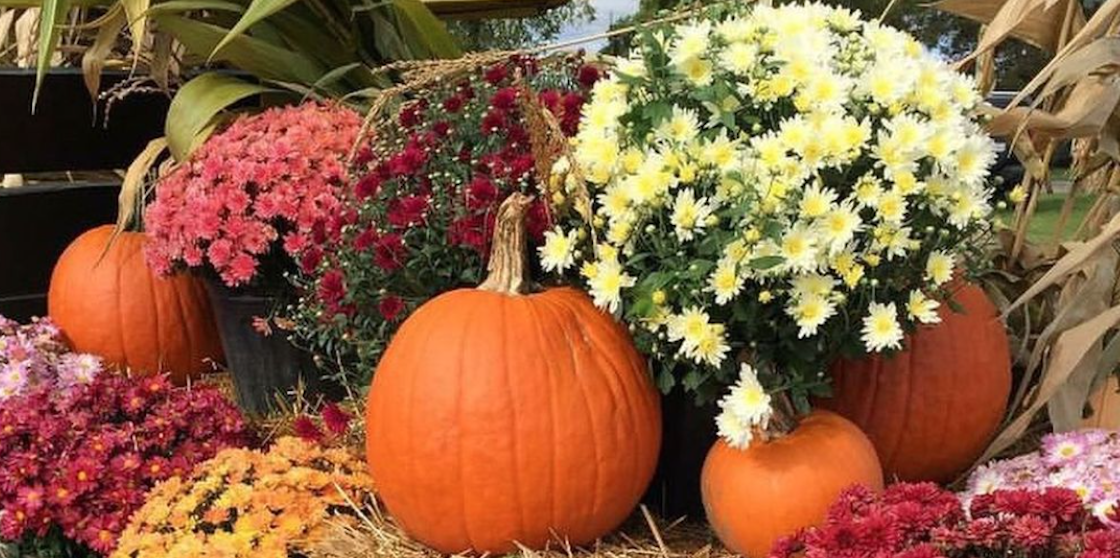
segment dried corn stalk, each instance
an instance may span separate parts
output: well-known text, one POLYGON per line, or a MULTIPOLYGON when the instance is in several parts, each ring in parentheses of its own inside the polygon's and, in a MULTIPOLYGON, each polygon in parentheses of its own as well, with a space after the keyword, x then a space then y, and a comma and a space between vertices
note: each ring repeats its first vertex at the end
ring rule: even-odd
MULTIPOLYGON (((988 277, 988 285, 1007 320, 1014 348, 1018 382, 1004 427, 982 457, 984 461, 1014 446, 1043 420, 1042 409, 1050 428, 1061 431, 1079 428, 1091 396, 1104 400, 1095 389, 1106 384, 1120 362, 1120 337, 1116 334, 1120 319, 1120 255, 1115 246, 1120 233, 1120 206, 1115 195, 1120 178, 1120 31, 1120 0, 1107 0, 1087 22, 1078 0, 943 0, 934 6, 984 23, 977 50, 961 61, 962 66, 989 54, 1008 38, 1016 38, 1053 53, 1054 57, 1004 111, 988 107, 990 133, 1010 140, 1030 173, 1023 181, 1030 198, 1017 212, 1014 232, 1005 232, 995 257, 1003 269, 988 277), (1073 182, 1050 245, 1038 247, 1027 242, 1026 231, 1057 145, 1077 138, 1073 182), (1061 232, 1070 216, 1076 195, 1094 195, 1093 206, 1078 228, 1078 241, 1063 243, 1061 232)), ((1098 414, 1114 411, 1095 409, 1098 414)))

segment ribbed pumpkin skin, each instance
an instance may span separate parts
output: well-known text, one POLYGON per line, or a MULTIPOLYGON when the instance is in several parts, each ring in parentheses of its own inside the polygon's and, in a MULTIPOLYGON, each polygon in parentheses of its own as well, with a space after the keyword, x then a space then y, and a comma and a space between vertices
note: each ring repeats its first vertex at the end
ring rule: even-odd
POLYGON ((852 423, 833 413, 818 410, 805 417, 795 430, 786 436, 763 443, 756 443, 744 450, 733 449, 721 438, 711 449, 705 461, 701 477, 702 496, 709 523, 722 542, 731 550, 751 558, 764 558, 778 539, 824 521, 828 509, 843 490, 856 483, 881 491, 883 484, 882 472, 874 448, 864 434, 852 423))
POLYGON ((188 378, 212 369, 209 361, 222 362, 224 357, 213 314, 205 287, 199 280, 185 275, 163 278, 157 276, 146 266, 142 251, 145 236, 141 233, 125 232, 118 236, 102 260, 98 263, 114 228, 106 225, 88 231, 80 236, 64 251, 53 270, 48 298, 49 313, 75 350, 100 355, 107 363, 141 374, 168 372, 175 383, 184 384, 188 378))
POLYGON ((514 541, 536 549, 553 540, 553 532, 576 545, 587 544, 615 529, 633 510, 651 480, 657 461, 661 435, 660 402, 642 357, 635 350, 627 332, 610 317, 598 311, 583 292, 563 288, 522 296, 467 289, 446 293, 422 306, 403 324, 380 361, 370 389, 367 411, 367 450, 372 476, 387 509, 412 537, 445 554, 466 551, 505 553, 515 549, 514 541))
POLYGON ((950 482, 979 457, 995 433, 1004 415, 1011 387, 1010 357, 1008 339, 995 307, 979 287, 962 283, 953 296, 964 312, 956 313, 943 304, 940 313, 942 324, 922 327, 906 339, 906 349, 892 357, 873 357, 857 360, 841 360, 832 367, 834 397, 819 401, 820 405, 847 417, 863 429, 877 449, 887 478, 908 481, 950 482))

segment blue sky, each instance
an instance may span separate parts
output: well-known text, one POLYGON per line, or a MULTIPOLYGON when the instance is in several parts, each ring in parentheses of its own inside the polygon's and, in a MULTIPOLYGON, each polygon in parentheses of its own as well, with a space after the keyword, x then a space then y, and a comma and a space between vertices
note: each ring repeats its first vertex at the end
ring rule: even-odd
MULTIPOLYGON (((561 41, 598 34, 608 30, 612 22, 619 18, 633 13, 638 8, 638 0, 591 0, 591 4, 596 8, 596 19, 590 23, 582 22, 578 25, 567 25, 556 40, 561 41)), ((606 44, 604 40, 584 46, 587 50, 592 51, 597 50, 606 44)))

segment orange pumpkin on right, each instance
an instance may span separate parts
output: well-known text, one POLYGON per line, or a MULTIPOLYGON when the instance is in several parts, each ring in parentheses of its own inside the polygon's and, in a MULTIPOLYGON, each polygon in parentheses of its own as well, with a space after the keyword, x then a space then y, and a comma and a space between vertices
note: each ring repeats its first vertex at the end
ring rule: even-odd
POLYGON ((941 324, 921 326, 916 333, 907 336, 903 350, 891 356, 871 356, 857 360, 843 359, 832 365, 833 398, 817 401, 818 406, 833 410, 857 424, 869 437, 876 448, 887 480, 949 482, 968 468, 982 453, 994 435, 1005 413, 1011 388, 1010 352, 1008 338, 995 306, 980 287, 962 282, 953 295, 962 312, 954 312, 944 302, 940 310, 941 324))

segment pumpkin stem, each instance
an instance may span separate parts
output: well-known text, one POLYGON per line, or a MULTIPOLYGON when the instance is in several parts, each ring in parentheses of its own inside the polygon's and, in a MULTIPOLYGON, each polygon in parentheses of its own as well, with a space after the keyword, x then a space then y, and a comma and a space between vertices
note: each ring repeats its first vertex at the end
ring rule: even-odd
POLYGON ((478 288, 482 290, 514 295, 530 293, 531 288, 528 276, 527 247, 527 236, 524 217, 532 201, 531 196, 515 191, 498 208, 488 268, 488 275, 478 288))

